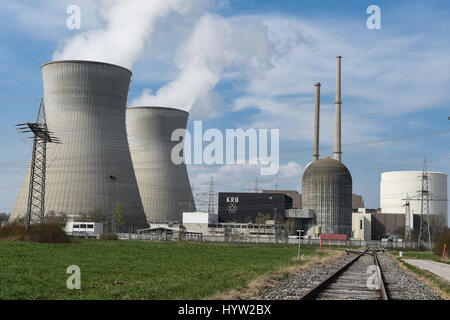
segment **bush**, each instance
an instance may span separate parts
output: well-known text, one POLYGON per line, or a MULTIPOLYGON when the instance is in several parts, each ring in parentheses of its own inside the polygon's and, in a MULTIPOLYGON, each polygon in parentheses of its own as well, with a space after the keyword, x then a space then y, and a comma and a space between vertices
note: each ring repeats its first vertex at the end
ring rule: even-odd
POLYGON ((23 241, 49 243, 69 243, 70 239, 59 223, 47 223, 40 225, 31 225, 27 231, 25 226, 18 224, 14 224, 6 225, 0 228, 0 239, 15 241, 23 241))
POLYGON ((434 254, 438 256, 442 256, 444 245, 445 244, 447 244, 446 253, 447 257, 449 255, 448 252, 450 248, 450 231, 446 231, 448 232, 442 233, 436 238, 436 239, 434 243, 433 250, 434 254))
POLYGON ((115 234, 102 234, 100 237, 101 240, 118 240, 118 236, 115 234))

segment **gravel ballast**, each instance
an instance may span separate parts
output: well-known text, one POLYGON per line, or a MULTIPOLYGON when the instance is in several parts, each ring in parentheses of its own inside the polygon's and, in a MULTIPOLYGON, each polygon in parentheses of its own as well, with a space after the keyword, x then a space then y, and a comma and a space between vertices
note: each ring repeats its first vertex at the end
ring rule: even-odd
MULTIPOLYGON (((326 263, 312 269, 296 274, 281 282, 276 286, 263 290, 251 299, 266 300, 297 300, 307 291, 322 281, 348 262, 355 257, 353 253, 339 258, 335 261, 326 263)), ((410 272, 404 270, 391 258, 385 254, 379 252, 378 256, 385 280, 386 288, 391 299, 412 300, 436 300, 441 298, 436 294, 425 284, 413 277, 410 272)))
POLYGON ((385 254, 378 254, 380 264, 384 277, 387 291, 390 298, 394 300, 441 300, 442 298, 435 293, 424 283, 413 276, 410 272, 403 269, 390 257, 385 254))

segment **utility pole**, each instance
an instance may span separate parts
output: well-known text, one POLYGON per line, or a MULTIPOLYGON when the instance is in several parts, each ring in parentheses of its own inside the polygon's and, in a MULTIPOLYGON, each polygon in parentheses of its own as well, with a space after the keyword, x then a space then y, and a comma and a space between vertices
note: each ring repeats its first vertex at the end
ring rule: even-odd
POLYGON ((300 259, 300 255, 301 239, 301 233, 304 231, 299 229, 297 230, 298 234, 298 240, 299 238, 298 245, 298 253, 297 258, 298 260, 300 259))
POLYGON ((210 214, 214 214, 214 185, 213 176, 211 176, 210 179, 210 187, 209 194, 208 209, 208 213, 210 214))
POLYGON ((48 129, 46 121, 44 101, 41 99, 35 123, 24 123, 16 125, 20 133, 33 133, 33 147, 31 164, 30 169, 30 177, 27 210, 25 218, 26 230, 33 223, 44 223, 45 213, 45 192, 46 170, 46 159, 47 143, 60 143, 59 139, 53 136, 51 132, 48 129))

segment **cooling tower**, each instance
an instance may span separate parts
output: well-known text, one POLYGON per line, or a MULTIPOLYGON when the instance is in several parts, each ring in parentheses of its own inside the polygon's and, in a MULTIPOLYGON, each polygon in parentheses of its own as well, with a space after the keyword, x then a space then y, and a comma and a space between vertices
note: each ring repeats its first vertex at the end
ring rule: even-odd
POLYGON ((175 164, 171 158, 172 148, 180 142, 171 140, 172 132, 177 129, 186 129, 188 113, 177 109, 161 107, 134 107, 127 109, 127 115, 126 119, 128 136, 133 164, 144 209, 148 222, 182 222, 182 211, 196 211, 185 163, 175 164))
MULTIPOLYGON (((132 165, 126 133, 125 118, 126 104, 131 72, 123 67, 99 62, 79 61, 55 61, 42 65, 45 110, 48 128, 61 140, 62 144, 48 144, 47 155, 46 204, 46 216, 51 212, 67 214, 69 218, 78 219, 85 215, 90 217, 111 212, 116 203, 122 203, 124 207, 123 230, 129 230, 131 226, 140 227, 146 224, 145 217, 132 165)), ((27 173, 10 219, 14 220, 26 213, 29 179, 29 173, 27 173)))
MULTIPOLYGON (((415 198, 420 198, 419 193, 422 188, 422 171, 394 171, 382 173, 380 187, 380 203, 381 213, 391 214, 394 213, 405 213, 405 199, 407 196, 415 198)), ((439 222, 445 227, 447 226, 448 215, 447 202, 448 198, 447 191, 447 174, 440 172, 428 172, 428 188, 431 198, 436 200, 429 202, 429 214, 440 216, 439 222)), ((413 214, 421 214, 421 201, 413 200, 410 202, 411 222, 411 226, 413 222, 413 214)))

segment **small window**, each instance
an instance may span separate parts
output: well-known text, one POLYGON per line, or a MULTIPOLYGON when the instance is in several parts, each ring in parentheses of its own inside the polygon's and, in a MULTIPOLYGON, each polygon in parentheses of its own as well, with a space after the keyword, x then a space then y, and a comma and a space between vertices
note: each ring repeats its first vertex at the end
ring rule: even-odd
POLYGON ((364 229, 363 228, 363 220, 360 220, 360 230, 364 229))
POLYGON ((79 226, 81 227, 79 228, 85 229, 86 227, 87 226, 83 224, 79 226))
POLYGON ((78 225, 73 225, 73 228, 77 228, 81 227, 77 224, 78 225))
POLYGON ((90 224, 88 225, 87 226, 88 229, 93 229, 94 227, 94 225, 92 224, 90 224))

